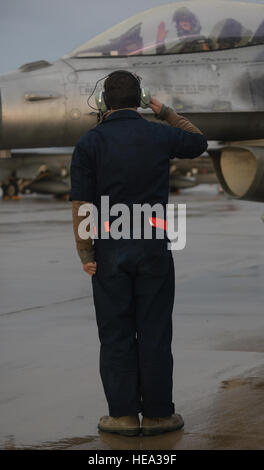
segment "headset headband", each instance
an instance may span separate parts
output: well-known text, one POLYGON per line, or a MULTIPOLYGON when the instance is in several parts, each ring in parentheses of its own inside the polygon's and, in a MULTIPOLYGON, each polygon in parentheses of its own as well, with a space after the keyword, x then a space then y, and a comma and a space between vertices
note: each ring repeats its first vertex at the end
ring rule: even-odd
POLYGON ((126 74, 133 78, 135 81, 138 97, 138 107, 146 108, 149 107, 151 96, 150 91, 147 87, 141 88, 140 83, 141 77, 134 73, 130 72, 126 70, 116 70, 105 76, 97 80, 97 81, 92 92, 87 99, 87 104, 93 109, 102 113, 106 112, 109 107, 107 103, 107 99, 105 89, 105 83, 108 78, 115 74, 120 73, 126 74), (95 90, 99 81, 105 79, 104 86, 104 91, 101 91, 95 94, 95 101, 98 108, 94 108, 89 102, 89 101, 95 90))
POLYGON ((111 72, 106 78, 106 79, 104 83, 104 98, 106 103, 107 103, 107 99, 106 94, 107 93, 105 89, 105 82, 112 76, 116 74, 125 74, 133 78, 135 82, 137 90, 137 100, 139 105, 140 103, 141 91, 140 82, 141 78, 137 75, 134 73, 124 70, 118 70, 111 72))
POLYGON ((130 76, 131 77, 136 80, 136 84, 139 86, 140 86, 140 82, 141 78, 136 74, 125 70, 118 70, 111 72, 106 78, 106 80, 113 75, 118 74, 126 74, 130 76))

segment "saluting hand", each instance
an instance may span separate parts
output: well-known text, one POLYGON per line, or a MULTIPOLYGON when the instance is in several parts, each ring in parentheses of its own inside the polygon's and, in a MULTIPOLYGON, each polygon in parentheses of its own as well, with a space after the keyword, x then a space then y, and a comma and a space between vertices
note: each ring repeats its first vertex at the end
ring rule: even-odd
POLYGON ((156 99, 151 96, 150 104, 149 106, 153 111, 154 113, 159 114, 161 110, 162 106, 162 103, 161 103, 156 99))
POLYGON ((85 264, 83 264, 83 267, 84 271, 91 275, 94 275, 96 271, 97 267, 97 264, 94 260, 93 262, 89 262, 85 264))

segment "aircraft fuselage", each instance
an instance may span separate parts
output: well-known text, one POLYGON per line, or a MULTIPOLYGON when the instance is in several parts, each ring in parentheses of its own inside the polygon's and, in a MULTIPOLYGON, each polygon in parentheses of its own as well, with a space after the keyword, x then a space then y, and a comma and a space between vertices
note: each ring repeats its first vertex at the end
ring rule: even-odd
MULTIPOLYGON (((264 92, 263 88, 264 74, 264 44, 233 49, 195 53, 166 55, 128 57, 76 58, 61 59, 49 65, 34 64, 22 67, 19 71, 0 76, 1 108, 0 149, 74 146, 81 135, 97 124, 97 113, 87 103, 87 98, 91 93, 97 80, 108 75, 112 70, 123 69, 134 71, 142 77, 142 84, 150 88, 152 95, 178 112, 190 118, 205 134, 209 140, 219 140, 226 141, 264 138, 264 92)), ((155 119, 151 109, 141 111, 146 119, 155 119)), ((92 106, 96 108, 94 94, 90 100, 92 106)), ((103 79, 98 85, 99 91, 103 85, 103 79)))

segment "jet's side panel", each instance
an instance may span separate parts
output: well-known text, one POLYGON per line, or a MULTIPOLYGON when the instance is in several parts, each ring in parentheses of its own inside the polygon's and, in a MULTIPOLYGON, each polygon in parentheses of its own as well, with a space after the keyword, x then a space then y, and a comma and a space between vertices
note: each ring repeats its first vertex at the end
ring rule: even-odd
MULTIPOLYGON (((50 66, 30 71, 21 71, 0 77, 0 85, 2 101, 2 117, 0 129, 0 149, 39 147, 74 146, 81 135, 97 124, 97 115, 94 94, 90 99, 90 107, 87 103, 87 98, 91 93, 97 80, 104 77, 113 70, 122 69, 133 71, 142 77, 142 84, 149 87, 153 96, 187 116, 204 131, 209 140, 238 140, 264 138, 264 122, 263 118, 264 104, 263 80, 264 44, 233 49, 191 53, 148 56, 75 58, 60 59, 50 66)), ((152 110, 140 110, 148 120, 155 119, 152 110)), ((104 79, 98 83, 97 90, 102 90, 104 79)))
MULTIPOLYGON (((264 99, 261 84, 264 78, 264 45, 244 47, 231 50, 213 51, 191 54, 144 56, 121 58, 96 58, 68 59, 67 63, 75 69, 76 93, 84 93, 83 98, 85 102, 97 79, 116 69, 126 69, 134 71, 142 77, 142 83, 148 86, 155 97, 173 107, 180 112, 206 113, 211 112, 251 112, 264 110, 264 99), (80 85, 83 84, 82 91, 80 85)), ((102 88, 103 80, 98 85, 97 90, 102 88)), ((94 100, 90 99, 93 106, 94 100)))
POLYGON ((64 79, 65 95, 67 96, 66 105, 66 119, 65 124, 66 134, 70 139, 69 145, 74 145, 77 141, 79 137, 91 128, 95 126, 97 122, 97 112, 88 106, 87 101, 88 96, 91 94, 98 75, 93 71, 86 70, 79 72, 71 68, 70 68, 65 72, 64 79))
POLYGON ((131 60, 131 68, 138 72, 159 100, 166 102, 180 112, 234 112, 263 111, 264 105, 264 99, 259 93, 259 89, 256 85, 256 81, 261 81, 264 77, 264 45, 245 47, 229 50, 188 54, 145 57, 137 57, 131 60))
MULTIPOLYGON (((120 68, 125 69, 129 69, 129 61, 121 58, 120 59, 108 60, 104 61, 92 59, 72 59, 64 61, 68 68, 64 70, 64 79, 65 95, 67 96, 66 105, 66 134, 71 139, 67 145, 75 145, 79 137, 98 123, 97 114, 98 112, 95 101, 95 93, 92 93, 94 88, 97 81, 104 78, 113 70, 120 68), (90 106, 88 105, 87 100, 91 94, 93 94, 89 100, 90 106)), ((104 80, 101 80, 98 84, 96 91, 102 88, 104 80)))
MULTIPOLYGON (((72 83, 67 83, 66 88, 68 113, 67 124, 69 135, 74 132, 76 138, 96 123, 95 110, 87 105, 87 98, 92 91, 97 80, 104 77, 110 72, 117 69, 125 69, 134 71, 142 77, 142 83, 148 86, 155 97, 188 117, 203 130, 210 140, 228 140, 250 138, 255 139, 263 137, 264 129, 263 113, 264 109, 264 100, 261 83, 263 83, 263 69, 264 45, 259 45, 231 50, 175 55, 164 55, 144 57, 108 58, 72 58, 65 61, 75 69, 72 75, 72 83), (81 113, 76 120, 72 119, 70 110, 78 108, 81 113)), ((151 110, 141 110, 147 119, 153 119, 153 114, 151 110)), ((102 90, 104 79, 98 83, 97 90, 102 90)), ((96 107, 93 95, 90 99, 91 106, 96 107)))
POLYGON ((2 104, 1 147, 2 148, 11 148, 40 147, 48 145, 60 146, 64 140, 65 136, 65 119, 66 115, 64 87, 61 70, 54 66, 46 69, 33 72, 18 72, 7 82, 1 82, 2 104))

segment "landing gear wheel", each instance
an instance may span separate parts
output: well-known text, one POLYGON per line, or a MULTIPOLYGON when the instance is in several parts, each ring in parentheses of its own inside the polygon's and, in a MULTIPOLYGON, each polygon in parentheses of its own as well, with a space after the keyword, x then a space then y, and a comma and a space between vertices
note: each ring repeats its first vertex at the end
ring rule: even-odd
POLYGON ((16 182, 12 182, 12 183, 3 184, 2 187, 3 195, 3 199, 7 200, 12 199, 16 200, 21 198, 18 196, 19 191, 18 186, 16 182))
POLYGON ((18 189, 17 185, 13 183, 9 183, 7 186, 6 191, 5 190, 6 195, 10 197, 11 199, 14 195, 15 197, 18 193, 18 189))

